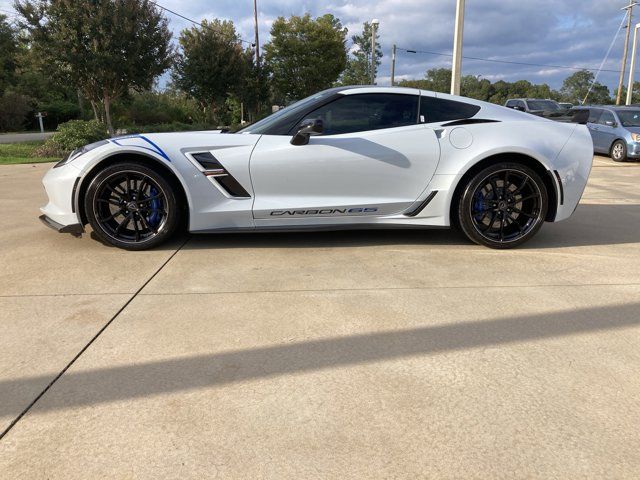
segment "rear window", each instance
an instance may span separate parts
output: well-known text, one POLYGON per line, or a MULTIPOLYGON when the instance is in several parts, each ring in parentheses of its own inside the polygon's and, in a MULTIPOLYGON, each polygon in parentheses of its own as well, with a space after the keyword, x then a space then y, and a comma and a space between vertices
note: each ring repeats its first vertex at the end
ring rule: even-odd
POLYGON ((420 106, 420 123, 428 123, 449 121, 469 118, 474 116, 480 110, 479 106, 451 100, 438 98, 427 96, 422 96, 420 106))
POLYGON ((554 111, 561 110, 559 104, 554 101, 550 100, 528 100, 527 102, 530 110, 554 111))

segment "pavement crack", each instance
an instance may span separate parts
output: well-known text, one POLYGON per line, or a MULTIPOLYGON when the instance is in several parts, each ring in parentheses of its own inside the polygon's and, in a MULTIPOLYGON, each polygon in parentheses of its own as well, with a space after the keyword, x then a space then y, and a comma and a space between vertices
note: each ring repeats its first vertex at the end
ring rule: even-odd
POLYGON ((1 441, 11 430, 49 390, 102 334, 113 322, 131 303, 140 293, 163 269, 189 241, 188 236, 178 247, 154 272, 132 295, 122 306, 100 329, 68 363, 32 401, 0 434, 1 441))

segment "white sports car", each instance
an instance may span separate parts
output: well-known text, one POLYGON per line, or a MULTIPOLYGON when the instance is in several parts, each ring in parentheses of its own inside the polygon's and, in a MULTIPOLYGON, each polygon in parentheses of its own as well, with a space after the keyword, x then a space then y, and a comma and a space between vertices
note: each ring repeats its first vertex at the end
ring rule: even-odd
POLYGON ((576 208, 585 187, 592 163, 593 144, 586 126, 575 123, 559 123, 477 100, 408 88, 363 86, 334 88, 315 94, 233 134, 216 131, 132 135, 101 141, 76 150, 47 173, 43 181, 50 202, 41 209, 43 222, 59 231, 81 235, 87 222, 100 239, 118 247, 134 250, 156 247, 183 225, 192 233, 229 231, 433 227, 458 226, 471 241, 494 248, 514 247, 533 237, 544 221, 566 220, 576 208))

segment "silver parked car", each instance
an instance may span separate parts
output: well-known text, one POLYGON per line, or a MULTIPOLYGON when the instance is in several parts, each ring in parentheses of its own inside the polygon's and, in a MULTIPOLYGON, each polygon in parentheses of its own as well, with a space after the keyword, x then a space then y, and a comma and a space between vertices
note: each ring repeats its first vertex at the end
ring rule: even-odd
POLYGON ((589 110, 587 125, 593 141, 595 153, 610 155, 614 161, 621 162, 630 158, 635 159, 640 158, 640 107, 595 106, 573 108, 574 118, 578 117, 577 112, 589 110))

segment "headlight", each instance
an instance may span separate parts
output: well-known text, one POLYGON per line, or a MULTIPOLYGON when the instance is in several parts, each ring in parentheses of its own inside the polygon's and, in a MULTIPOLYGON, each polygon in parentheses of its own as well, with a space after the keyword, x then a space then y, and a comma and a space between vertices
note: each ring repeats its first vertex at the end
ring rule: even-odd
POLYGON ((631 133, 631 138, 632 136, 633 141, 638 142, 640 142, 640 134, 635 133, 631 133))
POLYGON ((74 150, 68 155, 59 162, 55 164, 53 168, 57 168, 67 164, 84 154, 94 149, 104 145, 108 143, 108 140, 103 140, 97 142, 86 145, 80 148, 74 150))

